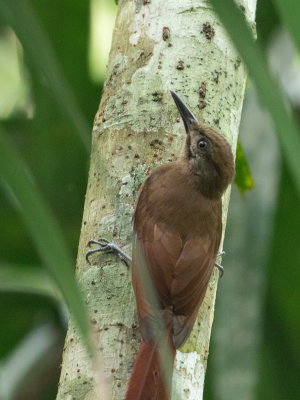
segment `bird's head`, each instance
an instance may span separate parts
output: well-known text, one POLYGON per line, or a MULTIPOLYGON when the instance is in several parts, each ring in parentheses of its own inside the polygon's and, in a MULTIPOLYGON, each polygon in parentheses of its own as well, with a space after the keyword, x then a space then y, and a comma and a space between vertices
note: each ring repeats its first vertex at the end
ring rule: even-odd
POLYGON ((182 118, 187 135, 184 153, 184 159, 188 164, 190 172, 194 175, 198 177, 199 187, 202 193, 208 197, 214 198, 221 196, 227 187, 232 182, 234 175, 234 161, 230 145, 225 138, 213 129, 199 122, 185 104, 181 100, 176 93, 171 92, 173 98, 182 118))

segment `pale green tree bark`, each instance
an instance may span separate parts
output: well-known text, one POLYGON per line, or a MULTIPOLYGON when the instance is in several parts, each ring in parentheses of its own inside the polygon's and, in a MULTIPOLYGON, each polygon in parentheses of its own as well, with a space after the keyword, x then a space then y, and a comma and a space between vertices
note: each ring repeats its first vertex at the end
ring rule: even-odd
MULTIPOLYGON (((85 256, 89 239, 104 237, 115 241, 127 252, 131 252, 132 224, 131 219, 138 190, 150 170, 157 165, 175 159, 180 151, 185 138, 184 129, 168 90, 176 91, 190 107, 198 118, 219 131, 227 138, 235 152, 247 73, 207 1, 199 0, 121 0, 119 4, 103 95, 94 123, 91 162, 77 263, 77 276, 87 303, 98 349, 102 357, 106 379, 112 390, 111 399, 123 400, 140 338, 136 317, 135 304, 129 270, 114 256, 99 254, 92 257, 92 267, 86 263, 85 256)), ((173 387, 179 399, 202 399, 218 276, 216 270, 213 275, 196 323, 189 340, 177 354, 174 369, 173 387)), ((64 350, 63 363, 57 400, 66 399, 98 399, 91 367, 74 326, 70 323, 64 350)), ((256 0, 239 0, 250 25, 254 19, 256 0)), ((229 189, 224 197, 223 224, 225 228, 229 196, 229 189)))

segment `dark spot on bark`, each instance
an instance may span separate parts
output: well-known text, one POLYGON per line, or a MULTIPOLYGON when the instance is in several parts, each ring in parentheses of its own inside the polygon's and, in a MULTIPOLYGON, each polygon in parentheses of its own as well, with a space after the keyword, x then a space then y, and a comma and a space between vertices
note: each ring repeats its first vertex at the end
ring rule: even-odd
POLYGON ((206 97, 206 83, 204 80, 201 84, 201 86, 199 88, 199 96, 202 100, 203 99, 206 97))
POLYGON ((184 61, 183 60, 179 60, 176 67, 178 71, 179 70, 183 70, 184 68, 184 61))
POLYGON ((207 40, 211 40, 214 37, 215 33, 214 29, 212 27, 209 22, 207 22, 202 25, 202 29, 201 34, 202 32, 205 36, 207 40))
POLYGON ((162 100, 163 96, 163 92, 159 91, 154 91, 156 92, 152 93, 152 100, 155 102, 160 102, 162 100))
POLYGON ((142 66, 147 64, 149 60, 152 56, 153 54, 151 50, 147 48, 145 48, 144 51, 141 52, 136 62, 137 67, 142 67, 142 66))
POLYGON ((205 108, 207 104, 205 100, 201 100, 200 99, 199 104, 198 106, 200 110, 204 109, 205 108))
POLYGON ((215 75, 213 79, 216 84, 220 83, 219 82, 219 78, 220 72, 216 70, 214 71, 215 75))
POLYGON ((162 36, 164 41, 166 41, 170 36, 170 29, 167 27, 163 27, 163 32, 162 36))
POLYGON ((150 147, 151 147, 157 150, 157 149, 161 149, 162 148, 162 144, 163 144, 161 140, 157 139, 155 139, 150 142, 150 147))
POLYGON ((237 56, 236 62, 234 64, 234 68, 237 70, 239 67, 241 63, 241 59, 238 57, 237 56))

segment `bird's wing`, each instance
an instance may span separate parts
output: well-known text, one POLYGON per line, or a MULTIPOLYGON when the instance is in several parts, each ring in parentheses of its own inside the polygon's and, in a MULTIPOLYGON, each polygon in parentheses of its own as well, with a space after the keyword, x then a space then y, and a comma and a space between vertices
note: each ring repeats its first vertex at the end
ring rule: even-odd
POLYGON ((135 235, 133 250, 133 259, 132 274, 142 335, 145 341, 152 339, 155 331, 159 331, 161 326, 172 325, 173 333, 173 340, 176 348, 180 347, 188 337, 193 326, 199 307, 203 300, 214 265, 220 240, 221 226, 217 233, 213 230, 204 237, 188 238, 184 241, 177 232, 173 232, 167 229, 166 225, 156 223, 150 218, 145 218, 139 230, 135 235))

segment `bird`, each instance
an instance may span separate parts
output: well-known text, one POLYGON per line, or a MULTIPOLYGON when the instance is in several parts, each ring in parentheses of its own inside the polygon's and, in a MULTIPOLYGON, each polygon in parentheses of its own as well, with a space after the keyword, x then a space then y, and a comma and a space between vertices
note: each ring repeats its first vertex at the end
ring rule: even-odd
POLYGON ((215 265, 222 271, 222 267, 216 263, 222 230, 222 204, 221 197, 234 178, 235 169, 234 158, 229 144, 225 138, 214 129, 198 120, 175 92, 170 92, 181 116, 186 133, 185 143, 182 151, 177 160, 153 169, 140 190, 133 217, 133 245, 132 258, 120 249, 118 245, 103 238, 99 240, 90 240, 88 244, 97 244, 101 247, 89 250, 86 254, 86 261, 95 252, 116 253, 127 265, 132 264, 132 283, 135 294, 138 318, 142 338, 130 378, 125 398, 127 400, 171 400, 172 371, 176 352, 187 340, 193 327, 200 306, 204 298, 213 269, 215 265))
POLYGON ((140 191, 133 217, 133 226, 134 234, 132 260, 132 283, 135 294, 139 324, 142 338, 126 392, 126 400, 169 400, 171 396, 172 373, 176 350, 184 344, 191 332, 200 306, 203 301, 216 260, 221 239, 222 229, 222 195, 233 179, 235 171, 234 158, 230 146, 225 137, 209 126, 198 120, 175 92, 170 91, 183 122, 186 134, 184 147, 177 160, 157 167, 149 174, 140 191))

